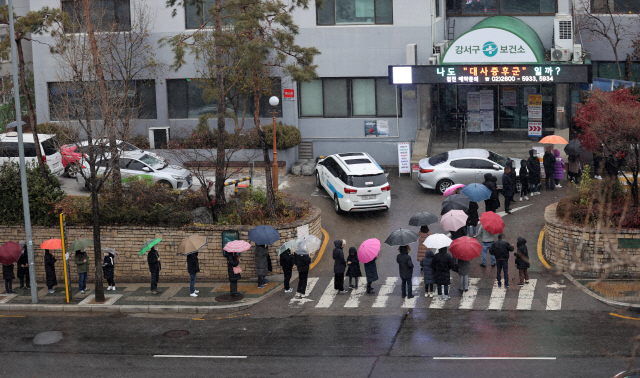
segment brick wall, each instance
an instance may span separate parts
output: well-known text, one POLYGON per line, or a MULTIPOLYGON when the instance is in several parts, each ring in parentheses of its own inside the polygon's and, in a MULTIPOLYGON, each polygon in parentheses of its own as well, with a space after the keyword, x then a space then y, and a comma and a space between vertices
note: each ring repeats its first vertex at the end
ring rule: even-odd
MULTIPOLYGON (((101 232, 102 247, 111 247, 116 249, 122 258, 115 263, 115 282, 145 282, 151 280, 145 255, 139 256, 140 249, 147 240, 157 238, 163 239, 158 248, 162 265, 160 280, 166 282, 189 281, 189 276, 186 269, 186 257, 177 255, 178 244, 188 235, 195 234, 208 236, 208 245, 199 252, 200 269, 198 280, 211 280, 228 279, 226 259, 222 255, 222 231, 238 231, 240 240, 247 240, 249 230, 254 226, 205 226, 201 227, 189 226, 183 228, 139 227, 102 227, 101 232)), ((291 223, 274 226, 280 233, 280 241, 269 248, 274 274, 282 273, 277 255, 279 249, 282 244, 297 237, 297 227, 308 225, 310 235, 314 235, 322 239, 320 210, 314 207, 307 218, 291 223)), ((35 264, 38 282, 44 282, 44 251, 38 247, 45 239, 60 238, 60 229, 56 228, 33 226, 33 233, 35 264)), ((0 245, 10 241, 25 240, 24 228, 16 226, 0 228, 0 245)), ((243 279, 255 277, 255 264, 252 249, 241 254, 240 266, 243 270, 242 275, 243 279)), ((68 227, 67 244, 81 238, 92 238, 92 227, 68 227)), ((61 249, 52 252, 58 259, 56 266, 58 283, 62 285, 64 281, 61 249)), ((71 278, 73 282, 77 282, 77 275, 72 250, 70 262, 71 278)), ((94 266, 94 247, 88 247, 87 252, 90 259, 90 268, 94 266)), ((92 268, 87 279, 93 281, 92 268)), ((310 256, 315 261, 317 252, 310 256)))
MULTIPOLYGON (((640 230, 634 229, 602 229, 597 236, 594 229, 576 226, 566 223, 557 217, 556 211, 557 203, 548 206, 545 210, 545 240, 544 257, 551 265, 566 271, 572 271, 571 263, 580 263, 597 264, 611 262, 613 258, 605 249, 605 245, 609 244, 611 248, 633 256, 640 255, 640 248, 619 248, 618 239, 640 239, 640 230), (583 247, 578 250, 581 242, 583 247)), ((640 266, 635 266, 626 265, 618 267, 614 270, 609 272, 595 268, 579 274, 597 277, 603 276, 607 277, 640 277, 640 266)))

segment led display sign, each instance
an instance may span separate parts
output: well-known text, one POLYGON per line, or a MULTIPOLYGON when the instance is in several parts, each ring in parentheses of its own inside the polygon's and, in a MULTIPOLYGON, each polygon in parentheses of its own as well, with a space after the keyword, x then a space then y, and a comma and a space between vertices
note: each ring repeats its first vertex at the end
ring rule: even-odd
POLYGON ((574 83, 592 83, 592 65, 574 65, 564 64, 550 65, 518 64, 512 65, 508 64, 482 65, 466 64, 464 65, 425 65, 403 66, 389 66, 389 84, 512 84, 553 83, 559 84, 574 83))

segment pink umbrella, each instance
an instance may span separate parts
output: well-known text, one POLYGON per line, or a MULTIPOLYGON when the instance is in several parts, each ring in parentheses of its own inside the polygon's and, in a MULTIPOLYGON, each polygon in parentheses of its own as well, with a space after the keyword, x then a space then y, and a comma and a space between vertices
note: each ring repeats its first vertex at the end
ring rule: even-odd
POLYGON ((464 211, 460 210, 451 210, 443 215, 440 223, 444 230, 449 231, 455 231, 462 227, 466 225, 466 223, 468 216, 464 211))
POLYGON ((237 253, 245 251, 250 249, 251 248, 251 244, 245 241, 241 240, 236 240, 234 241, 228 242, 223 249, 224 250, 228 252, 233 252, 237 253))
POLYGON ((381 246, 381 241, 375 238, 373 238, 364 241, 359 248, 357 253, 359 261, 363 263, 367 263, 371 261, 378 256, 381 246))
POLYGON ((448 188, 443 194, 443 196, 449 196, 455 193, 455 191, 465 186, 464 184, 455 184, 448 188))

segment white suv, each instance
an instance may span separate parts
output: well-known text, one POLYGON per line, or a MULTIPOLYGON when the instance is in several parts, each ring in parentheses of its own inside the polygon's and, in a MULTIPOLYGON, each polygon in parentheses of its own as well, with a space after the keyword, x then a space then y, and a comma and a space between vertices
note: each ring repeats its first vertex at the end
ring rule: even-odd
MULTIPOLYGON (((55 135, 49 134, 38 134, 39 143, 43 161, 47 164, 52 174, 58 176, 62 174, 64 170, 62 162, 62 157, 60 151, 60 146, 55 135)), ((0 133, 0 164, 9 161, 19 163, 18 136, 17 132, 0 133)), ((23 143, 26 163, 37 164, 36 152, 33 134, 29 133, 23 133, 23 143)))
POLYGON ((343 153, 331 155, 318 161, 316 167, 316 184, 320 189, 324 188, 333 199, 335 213, 377 210, 389 210, 391 201, 390 186, 384 172, 381 168, 368 153, 343 153))

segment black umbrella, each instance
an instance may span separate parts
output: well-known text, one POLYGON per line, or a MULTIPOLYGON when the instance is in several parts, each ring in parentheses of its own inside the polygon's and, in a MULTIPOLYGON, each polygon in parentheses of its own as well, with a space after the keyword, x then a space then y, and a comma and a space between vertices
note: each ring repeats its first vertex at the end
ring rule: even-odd
POLYGON ((583 149, 582 148, 579 140, 577 139, 572 139, 564 148, 564 152, 568 155, 579 155, 583 153, 583 149))
POLYGON ((249 231, 248 235, 248 239, 254 242, 258 245, 271 245, 280 239, 279 232, 271 226, 261 225, 256 227, 249 231))
POLYGON ((448 197, 442 204, 441 216, 452 210, 462 210, 466 212, 469 208, 470 198, 463 194, 456 194, 448 197))
POLYGON ((410 226, 417 226, 419 227, 423 226, 427 226, 430 224, 437 223, 439 220, 437 216, 431 213, 427 212, 422 212, 416 214, 410 218, 409 223, 410 226))
POLYGON ((385 243, 392 246, 399 245, 401 246, 410 244, 419 240, 419 235, 411 230, 400 229, 391 233, 389 237, 385 241, 385 243))

